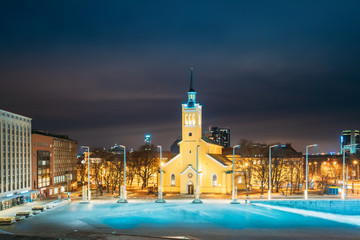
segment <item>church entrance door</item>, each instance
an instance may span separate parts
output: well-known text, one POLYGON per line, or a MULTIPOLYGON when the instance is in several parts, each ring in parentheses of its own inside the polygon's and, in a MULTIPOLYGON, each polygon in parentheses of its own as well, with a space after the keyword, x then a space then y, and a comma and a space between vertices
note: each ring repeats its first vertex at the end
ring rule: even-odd
POLYGON ((194 193, 194 186, 192 182, 189 182, 187 188, 187 192, 188 194, 193 195, 194 193))

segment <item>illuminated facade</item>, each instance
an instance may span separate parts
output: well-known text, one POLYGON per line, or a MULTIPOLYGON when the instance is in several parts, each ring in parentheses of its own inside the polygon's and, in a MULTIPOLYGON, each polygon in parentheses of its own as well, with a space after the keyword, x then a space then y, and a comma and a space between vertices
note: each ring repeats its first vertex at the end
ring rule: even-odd
POLYGON ((360 147, 360 145, 359 147, 360 141, 359 130, 345 130, 342 132, 341 139, 341 154, 342 152, 343 146, 349 145, 353 145, 349 147, 350 151, 350 154, 355 154, 359 151, 360 147))
POLYGON ((163 177, 163 190, 166 192, 179 192, 182 194, 194 194, 196 186, 196 176, 198 170, 200 193, 231 193, 231 176, 230 171, 233 163, 222 154, 223 147, 214 142, 209 139, 202 136, 202 106, 196 102, 196 93, 193 88, 192 71, 191 74, 190 89, 188 92, 188 100, 187 104, 182 104, 182 140, 178 143, 180 148, 180 153, 165 163, 163 167, 164 174, 163 177), (197 155, 198 157, 198 163, 199 169, 197 169, 197 155))
POLYGON ((33 189, 39 189, 41 196, 49 196, 53 195, 53 171, 54 167, 53 160, 53 147, 54 137, 45 135, 33 129, 32 134, 32 179, 33 189))
POLYGON ((33 168, 36 167, 33 171, 33 189, 39 189, 44 196, 50 196, 76 188, 77 180, 77 141, 70 139, 65 135, 59 135, 40 130, 32 130, 33 140, 33 168))
POLYGON ((23 192, 31 189, 31 118, 23 116, 2 110, 0 110, 0 122, 1 126, 0 137, 0 171, 1 175, 0 180, 0 194, 2 197, 12 195, 16 192, 23 192))

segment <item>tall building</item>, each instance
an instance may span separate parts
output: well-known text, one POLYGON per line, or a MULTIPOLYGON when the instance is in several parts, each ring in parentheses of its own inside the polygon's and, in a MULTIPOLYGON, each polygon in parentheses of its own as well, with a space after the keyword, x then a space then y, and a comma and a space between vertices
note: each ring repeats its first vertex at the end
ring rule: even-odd
POLYGON ((40 130, 32 130, 33 146, 33 177, 34 175, 33 184, 33 189, 39 189, 44 196, 51 196, 62 192, 69 191, 76 188, 77 180, 77 141, 71 139, 65 135, 59 135, 40 130))
POLYGON ((194 194, 196 184, 197 174, 199 174, 199 189, 200 193, 231 193, 231 173, 232 162, 222 154, 223 147, 216 142, 202 136, 202 106, 196 102, 196 93, 193 87, 192 70, 191 72, 190 89, 188 92, 188 102, 182 105, 182 138, 179 143, 180 153, 165 163, 163 167, 163 188, 165 192, 179 192, 182 194, 194 194), (199 166, 197 169, 197 162, 199 166))
POLYGON ((173 143, 170 147, 170 151, 173 153, 177 153, 176 154, 180 153, 179 143, 181 142, 182 138, 183 137, 179 136, 178 137, 173 143))
POLYGON ((150 134, 146 134, 145 137, 144 143, 146 147, 145 146, 145 150, 150 150, 151 148, 151 135, 150 134))
POLYGON ((31 196, 31 170, 31 118, 17 114, 2 110, 0 110, 0 122, 1 126, 0 137, 0 199, 0 210, 26 202, 30 200, 31 196))
POLYGON ((340 140, 341 146, 341 154, 344 146, 352 144, 356 144, 358 145, 353 145, 349 147, 350 151, 350 154, 355 154, 359 151, 360 147, 360 145, 359 147, 360 141, 359 130, 343 130, 342 133, 340 140))
POLYGON ((209 139, 210 139, 216 142, 222 146, 226 148, 230 147, 230 130, 231 129, 227 128, 212 127, 211 126, 209 139))
POLYGON ((53 151, 54 137, 48 135, 43 132, 36 130, 32 130, 32 188, 40 191, 41 196, 52 196, 54 193, 53 185, 54 171, 53 151))

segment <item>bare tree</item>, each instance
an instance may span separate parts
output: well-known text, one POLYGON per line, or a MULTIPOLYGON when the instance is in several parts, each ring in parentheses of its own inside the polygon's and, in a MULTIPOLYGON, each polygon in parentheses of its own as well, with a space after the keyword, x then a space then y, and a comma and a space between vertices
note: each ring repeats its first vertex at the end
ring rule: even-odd
POLYGON ((132 158, 133 163, 136 170, 137 175, 141 178, 142 182, 142 188, 144 188, 148 186, 149 179, 156 174, 159 165, 158 156, 157 150, 155 146, 152 145, 151 147, 147 146, 141 146, 139 150, 132 153, 133 157, 132 158))
POLYGON ((103 177, 106 171, 106 167, 104 168, 105 165, 107 160, 108 160, 111 155, 109 152, 102 148, 96 148, 94 149, 93 149, 90 157, 92 158, 91 167, 93 171, 94 177, 97 187, 97 192, 99 192, 101 196, 103 195, 102 182, 103 177))

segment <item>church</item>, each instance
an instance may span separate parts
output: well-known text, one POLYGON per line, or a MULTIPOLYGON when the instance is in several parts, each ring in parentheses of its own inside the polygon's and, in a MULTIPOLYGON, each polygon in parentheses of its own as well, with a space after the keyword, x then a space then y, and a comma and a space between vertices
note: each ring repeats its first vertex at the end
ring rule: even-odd
POLYGON ((182 104, 182 139, 179 143, 180 153, 168 161, 163 166, 163 191, 184 194, 194 194, 196 188, 197 170, 198 174, 199 193, 223 193, 221 194, 231 193, 232 187, 232 161, 222 154, 223 147, 219 145, 215 142, 202 136, 202 106, 196 102, 196 92, 193 87, 193 69, 191 69, 190 88, 188 92, 188 100, 186 104, 182 104), (198 160, 198 170, 197 167, 197 158, 198 160))

